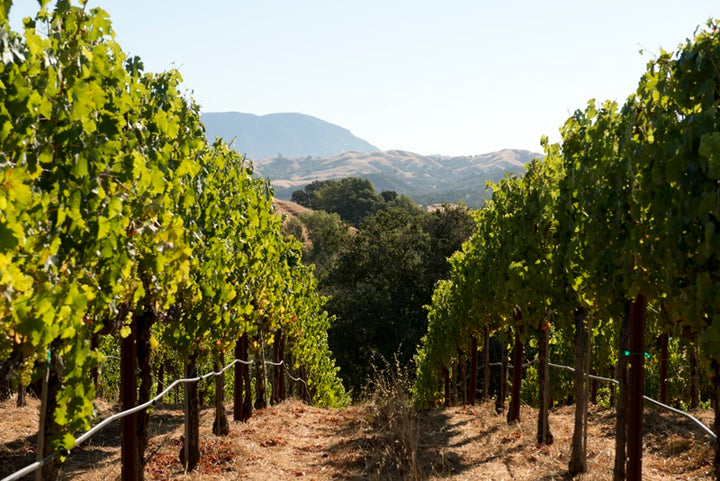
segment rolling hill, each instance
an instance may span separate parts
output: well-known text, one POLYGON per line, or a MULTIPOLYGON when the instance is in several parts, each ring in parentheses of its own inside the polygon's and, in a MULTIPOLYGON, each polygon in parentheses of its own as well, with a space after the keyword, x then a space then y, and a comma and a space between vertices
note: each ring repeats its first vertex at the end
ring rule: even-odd
POLYGON ((487 181, 497 181, 507 172, 523 173, 525 164, 542 155, 525 150, 508 149, 480 155, 458 156, 426 155, 400 150, 381 151, 371 144, 353 135, 349 130, 308 115, 296 113, 278 113, 261 116, 236 112, 210 112, 201 114, 209 141, 218 136, 231 143, 241 153, 245 153, 254 163, 257 174, 270 179, 278 198, 288 200, 293 192, 316 180, 338 179, 351 176, 369 179, 378 191, 392 190, 407 195, 420 204, 454 203, 464 201, 469 207, 479 207, 489 194, 485 187, 487 181))
POLYGON ((270 179, 278 198, 288 199, 294 191, 316 180, 336 179, 353 176, 369 179, 378 191, 391 190, 407 195, 417 202, 424 205, 446 202, 452 203, 462 201, 472 207, 478 207, 488 195, 485 186, 487 181, 497 181, 508 172, 523 173, 525 164, 542 155, 524 150, 505 149, 500 151, 481 155, 452 157, 444 156, 426 156, 406 151, 394 150, 383 152, 348 152, 327 158, 319 157, 296 159, 281 156, 255 161, 255 167, 258 174, 270 179))

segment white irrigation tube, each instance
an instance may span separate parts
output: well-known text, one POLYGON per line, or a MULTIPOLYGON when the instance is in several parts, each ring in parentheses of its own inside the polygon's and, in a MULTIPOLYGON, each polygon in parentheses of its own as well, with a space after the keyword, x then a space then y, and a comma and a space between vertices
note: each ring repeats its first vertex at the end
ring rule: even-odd
MULTIPOLYGON (((296 378, 291 374, 289 369, 286 366, 285 370, 289 378, 295 382, 301 382, 307 386, 307 383, 301 378, 296 378)), ((274 366, 281 366, 285 364, 283 359, 279 362, 265 361, 265 364, 268 364, 274 366)))
MULTIPOLYGON (((307 386, 307 383, 301 378, 296 378, 292 375, 287 367, 286 366, 285 370, 289 378, 295 382, 301 382, 307 386)), ((274 366, 281 366, 285 364, 283 359, 279 362, 265 361, 265 364, 268 364, 274 366)))
MULTIPOLYGON (((292 375, 287 367, 286 366, 285 370, 289 378, 295 382, 301 382, 306 385, 308 384, 301 378, 297 378, 292 375)), ((268 364, 274 366, 280 366, 285 365, 284 360, 278 361, 280 362, 265 361, 265 364, 268 364)))
MULTIPOLYGON (((174 387, 182 383, 195 382, 206 379, 211 376, 218 376, 222 374, 231 367, 237 363, 249 365, 255 362, 235 359, 218 372, 210 372, 200 377, 180 379, 175 381, 163 391, 147 402, 143 404, 127 410, 115 414, 97 424, 91 429, 76 439, 74 448, 78 446, 89 438, 98 431, 111 422, 147 408, 159 400, 174 387)), ((54 452, 43 459, 27 466, 21 470, 14 473, 4 478, 0 481, 13 481, 33 472, 41 467, 60 453, 54 452)))
POLYGON ((24 476, 33 472, 41 467, 52 459, 60 453, 54 452, 40 461, 37 461, 14 473, 2 479, 2 481, 11 481, 19 479, 24 476))
MULTIPOLYGON (((702 430, 714 439, 717 440, 717 435, 701 421, 689 414, 685 412, 664 404, 647 396, 643 396, 644 399, 649 402, 658 406, 685 417, 697 424, 702 430)), ((617 380, 594 375, 590 374, 586 374, 586 376, 592 379, 619 384, 617 380)), ((548 364, 552 367, 564 369, 575 373, 575 369, 569 366, 559 365, 550 363, 548 364)))
MULTIPOLYGON (((590 374, 585 374, 592 379, 594 379, 607 382, 611 382, 615 384, 619 384, 617 380, 594 375, 590 374)), ((574 373, 575 369, 569 366, 560 365, 552 363, 548 363, 549 366, 561 369, 564 369, 574 373)))
POLYGON ((295 382, 301 382, 307 386, 307 383, 301 378, 296 378, 293 376, 292 375, 288 369, 286 367, 286 372, 289 378, 295 382))
MULTIPOLYGON (((301 382, 307 386, 307 383, 301 378, 296 378, 291 374, 289 368, 285 367, 286 374, 287 374, 289 378, 295 382, 301 382)), ((265 361, 265 364, 268 364, 274 366, 281 366, 285 364, 283 359, 279 362, 265 361)))
POLYGON ((83 435, 76 439, 76 446, 87 439, 104 426, 113 421, 134 413, 145 409, 161 399, 166 393, 179 384, 186 383, 195 382, 209 378, 211 376, 218 376, 222 374, 236 363, 240 363, 248 365, 253 363, 253 361, 246 361, 235 359, 219 372, 210 372, 202 376, 194 378, 188 378, 180 379, 175 381, 163 391, 150 400, 143 404, 121 412, 107 418, 95 426, 83 435))
MULTIPOLYGON (((535 363, 536 362, 538 362, 538 358, 536 358, 531 361, 529 361, 523 364, 522 365, 523 368, 527 367, 535 363)), ((502 366, 502 363, 498 362, 494 363, 489 363, 488 366, 491 367, 497 367, 502 366)), ((513 365, 509 363, 507 365, 508 370, 509 369, 513 369, 513 365)))

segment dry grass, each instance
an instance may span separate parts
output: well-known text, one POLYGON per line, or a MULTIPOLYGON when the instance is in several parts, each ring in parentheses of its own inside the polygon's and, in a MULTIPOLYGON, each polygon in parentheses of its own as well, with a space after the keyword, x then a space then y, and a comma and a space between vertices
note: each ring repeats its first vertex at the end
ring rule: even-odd
MULTIPOLYGON (((171 408, 157 409, 153 414, 153 435, 148 451, 147 479, 209 480, 262 480, 413 479, 413 472, 418 479, 445 480, 566 480, 572 429, 573 407, 564 407, 551 412, 550 422, 555 441, 551 447, 537 446, 535 442, 536 410, 523 405, 520 424, 508 426, 503 415, 496 415, 492 404, 417 412, 393 407, 391 402, 379 403, 375 401, 343 410, 319 409, 292 400, 254 414, 248 423, 231 423, 231 435, 221 438, 211 435, 213 410, 203 410, 201 416, 202 461, 196 472, 184 474, 177 459, 182 433, 182 412, 171 408), (413 442, 397 450, 395 443, 413 442)), ((711 480, 712 448, 709 439, 686 421, 672 414, 647 409, 643 471, 646 480, 711 480)), ((14 399, 0 404, 0 478, 33 461, 38 402, 30 398, 28 408, 15 408, 14 399)), ((85 445, 73 451, 63 470, 63 479, 94 480, 119 480, 119 427, 114 423, 85 445)), ((574 479, 586 481, 612 479, 614 443, 614 411, 591 407, 590 414, 588 465, 590 472, 574 479)), ((697 413, 707 425, 711 422, 711 412, 697 413)), ((111 406, 102 406, 102 411, 107 415, 111 406)))
POLYGON ((366 386, 364 396, 366 400, 363 407, 367 414, 370 424, 367 435, 369 443, 367 467, 365 471, 378 479, 388 479, 395 478, 415 481, 424 479, 420 465, 419 453, 421 429, 417 410, 412 408, 410 393, 411 383, 410 378, 395 359, 394 367, 388 365, 381 371, 376 370, 373 380, 366 386))
POLYGON ((277 211, 282 214, 286 214, 293 217, 297 217, 300 215, 314 212, 308 208, 293 202, 274 198, 273 203, 277 211))
MULTIPOLYGON (((572 435, 574 406, 555 409, 550 416, 550 428, 555 440, 552 446, 538 446, 536 442, 537 410, 524 406, 521 410, 521 423, 507 426, 504 415, 495 415, 494 404, 484 404, 475 407, 455 408, 425 412, 426 419, 423 423, 425 440, 421 454, 428 479, 441 479, 544 480, 557 480, 572 479, 567 473, 572 435)), ((643 470, 645 480, 711 480, 712 447, 707 437, 673 415, 648 410, 646 417, 646 429, 643 470), (682 453, 675 444, 682 440, 682 453)), ((591 407, 588 446, 588 473, 578 476, 575 480, 611 480, 614 461, 614 411, 591 407)))

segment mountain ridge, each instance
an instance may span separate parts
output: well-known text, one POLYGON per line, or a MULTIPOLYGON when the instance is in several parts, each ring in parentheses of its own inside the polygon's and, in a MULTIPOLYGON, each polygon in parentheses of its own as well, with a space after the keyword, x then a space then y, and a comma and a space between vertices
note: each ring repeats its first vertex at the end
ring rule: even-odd
POLYGON ((299 113, 278 113, 259 115, 236 112, 208 112, 200 115, 208 138, 211 142, 217 137, 225 138, 237 150, 252 160, 257 174, 270 179, 277 198, 288 200, 293 192, 314 181, 358 177, 370 180, 378 191, 391 190, 407 195, 420 204, 465 202, 469 207, 479 207, 489 195, 486 186, 487 181, 496 182, 508 172, 523 173, 525 164, 542 154, 518 149, 507 149, 479 155, 451 156, 435 154, 425 155, 399 149, 382 151, 368 142, 355 136, 347 129, 312 116, 299 113))
POLYGON ((322 156, 331 156, 350 150, 365 152, 380 150, 366 141, 355 136, 347 129, 312 116, 300 113, 275 113, 260 115, 231 111, 226 112, 207 112, 201 114, 201 119, 206 129, 206 137, 212 142, 216 137, 220 137, 233 144, 252 161, 281 154, 291 157, 322 156))

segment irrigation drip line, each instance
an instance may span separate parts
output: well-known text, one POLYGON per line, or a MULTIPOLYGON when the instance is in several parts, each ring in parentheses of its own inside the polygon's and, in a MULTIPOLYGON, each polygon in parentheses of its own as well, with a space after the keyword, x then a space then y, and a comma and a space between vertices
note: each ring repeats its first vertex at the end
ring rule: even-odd
MULTIPOLYGON (((647 401, 651 403, 687 418, 696 424, 707 434, 717 441, 717 435, 700 420, 685 412, 662 403, 645 395, 642 397, 647 401)), ((620 384, 617 380, 591 374, 585 374, 588 378, 605 382, 610 382, 616 384, 620 384)), ((547 363, 552 367, 567 370, 574 373, 575 369, 569 366, 560 365, 552 363, 547 363)), ((538 361, 538 358, 535 359, 524 364, 523 363, 523 368, 528 366, 538 361)), ((493 367, 501 366, 501 363, 489 363, 488 366, 493 367)), ((508 364, 508 369, 512 368, 512 364, 508 364)))
MULTIPOLYGON (((687 418, 699 426, 701 429, 715 440, 717 440, 717 435, 711 430, 700 420, 685 412, 662 403, 645 395, 642 397, 647 401, 651 403, 687 418)), ((618 380, 589 374, 584 374, 591 379, 619 384, 618 380)), ((550 363, 548 364, 553 367, 567 370, 571 372, 575 372, 574 368, 567 366, 550 363)))
POLYGON ((295 382, 301 382, 307 386, 307 385, 306 381, 301 378, 297 378, 292 375, 287 367, 286 368, 286 372, 289 378, 295 382))
MULTIPOLYGON (((239 359, 235 359, 218 372, 213 371, 201 376, 193 378, 187 378, 176 380, 160 393, 150 400, 143 404, 115 414, 103 420, 88 431, 76 439, 73 449, 88 439, 94 434, 111 422, 137 412, 145 409, 149 407, 159 400, 172 389, 179 384, 202 381, 212 376, 218 376, 222 374, 237 363, 248 365, 254 364, 254 360, 247 361, 239 359)), ((4 478, 0 481, 13 481, 33 472, 40 468, 46 464, 60 453, 57 451, 52 453, 43 459, 35 462, 16 472, 4 478)), ((284 362, 276 363, 266 361, 266 364, 281 365, 284 362)))
MULTIPOLYGON (((307 383, 301 378, 297 378, 292 375, 290 371, 286 365, 285 370, 289 378, 295 382, 301 382, 307 386, 307 383)), ((284 360, 282 360, 278 362, 266 361, 263 363, 268 364, 274 366, 281 366, 285 364, 284 360)))
MULTIPOLYGON (((527 363, 522 364, 522 368, 525 368, 537 362, 538 362, 538 358, 536 358, 531 361, 525 362, 527 363)), ((498 367, 502 366, 502 362, 497 362, 495 363, 490 363, 489 362, 488 367, 498 367)), ((513 369, 513 365, 509 363, 507 365, 508 370, 509 369, 513 369)))
POLYGON ((56 451, 39 461, 37 461, 14 473, 2 479, 1 481, 13 481, 18 479, 35 471, 47 463, 59 454, 57 451, 56 451))
MULTIPOLYGON (((286 365, 285 370, 289 378, 295 382, 301 382, 307 386, 307 385, 306 381, 301 378, 297 378, 292 375, 290 371, 286 365)), ((267 365, 277 366, 281 366, 285 365, 284 359, 278 362, 267 361, 267 360, 263 362, 267 365)))
POLYGON ((240 363, 248 365, 254 363, 251 361, 244 361, 239 359, 235 359, 227 365, 221 370, 217 372, 212 371, 200 377, 179 379, 170 384, 167 388, 150 400, 142 404, 116 414, 107 418, 95 426, 90 430, 76 439, 76 446, 85 441, 100 429, 109 423, 115 420, 145 409, 161 399, 166 393, 179 384, 195 382, 206 379, 212 376, 218 376, 222 374, 236 363, 240 363))

